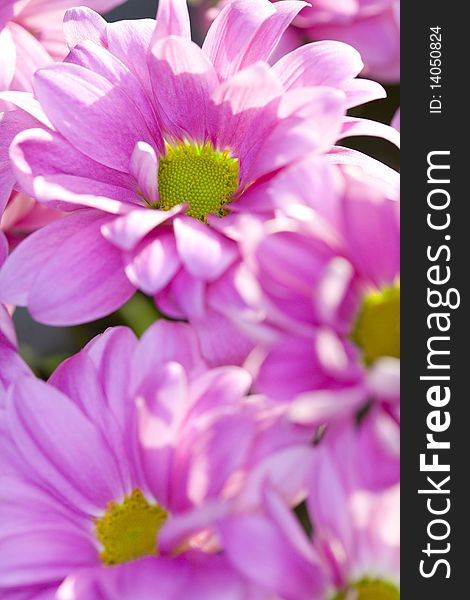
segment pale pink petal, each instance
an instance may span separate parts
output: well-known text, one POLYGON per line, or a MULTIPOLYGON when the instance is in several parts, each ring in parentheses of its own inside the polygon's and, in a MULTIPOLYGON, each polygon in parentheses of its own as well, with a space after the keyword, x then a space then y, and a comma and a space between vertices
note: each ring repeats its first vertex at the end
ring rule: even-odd
POLYGON ((181 37, 190 40, 191 34, 189 14, 186 0, 160 0, 158 4, 157 17, 157 22, 153 39, 153 43, 157 42, 165 37, 173 35, 181 37))
POLYGON ((52 59, 43 46, 34 36, 21 26, 15 23, 9 23, 9 29, 16 48, 16 59, 15 74, 10 89, 19 90, 31 91, 33 76, 36 70, 51 63, 52 59))
POLYGON ((39 102, 36 100, 31 92, 13 91, 0 92, 0 101, 8 102, 23 110, 40 123, 50 129, 54 129, 52 124, 44 113, 39 102))
POLYGON ((138 142, 135 147, 131 157, 130 166, 130 172, 136 179, 139 187, 139 191, 150 204, 158 202, 159 198, 158 189, 158 159, 153 147, 144 142, 138 142))
POLYGON ((130 250, 135 247, 138 242, 154 229, 182 211, 183 207, 175 207, 169 211, 161 211, 156 209, 142 208, 136 209, 123 216, 110 221, 103 226, 102 231, 103 235, 111 242, 118 247, 124 250, 130 250))
POLYGON ((357 78, 343 85, 343 91, 345 92, 347 99, 347 109, 364 104, 371 101, 386 98, 387 94, 384 88, 378 83, 374 81, 365 79, 361 79, 357 78))
POLYGON ((190 273, 196 277, 206 280, 212 280, 216 278, 228 268, 237 257, 237 249, 235 244, 196 220, 189 218, 179 217, 174 220, 174 228, 177 246, 181 259, 190 273))
POLYGON ((341 134, 339 139, 344 139, 353 136, 370 136, 379 137, 389 141, 399 148, 400 146, 400 133, 394 128, 379 122, 370 120, 351 117, 345 117, 345 120, 341 134))
POLYGON ((84 6, 80 6, 75 8, 69 8, 65 13, 63 23, 64 36, 69 48, 72 48, 76 45, 86 40, 89 40, 106 47, 107 43, 106 33, 107 23, 100 15, 90 8, 84 6))
POLYGON ((148 295, 153 295, 157 293, 166 286, 177 272, 181 265, 181 261, 177 251, 174 237, 170 231, 159 233, 157 236, 144 240, 139 244, 130 252, 125 254, 125 272, 131 283, 148 295))

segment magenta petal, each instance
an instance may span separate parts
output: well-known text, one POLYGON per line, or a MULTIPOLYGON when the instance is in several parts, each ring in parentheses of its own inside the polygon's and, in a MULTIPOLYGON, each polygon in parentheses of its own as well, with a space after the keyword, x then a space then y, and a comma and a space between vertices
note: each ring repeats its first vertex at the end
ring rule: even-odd
POLYGON ((27 238, 13 251, 0 271, 0 302, 24 306, 28 304, 29 293, 38 274, 43 267, 47 265, 58 249, 72 236, 90 224, 96 222, 100 215, 94 212, 89 211, 75 214, 51 224, 37 231, 27 238))
POLYGON ((60 135, 53 131, 41 129, 29 129, 20 133, 14 140, 10 149, 10 153, 16 178, 25 192, 41 201, 60 201, 66 200, 59 195, 51 198, 45 182, 49 176, 58 177, 55 181, 67 182, 66 190, 71 192, 80 193, 80 182, 85 195, 105 196, 110 199, 125 201, 136 196, 132 191, 132 178, 118 171, 110 169, 95 161, 79 151, 60 135))
POLYGON ((181 259, 190 273, 196 277, 206 280, 213 280, 222 274, 234 261, 238 254, 236 244, 194 219, 182 217, 177 217, 174 222, 174 227, 177 246, 181 259))
POLYGON ((90 8, 84 6, 80 6, 75 8, 70 8, 65 12, 63 26, 64 36, 69 48, 72 48, 76 45, 86 40, 89 40, 106 47, 107 44, 106 35, 107 22, 99 14, 90 8))
POLYGON ((135 290, 124 273, 121 252, 109 243, 102 235, 100 229, 105 220, 101 219, 78 230, 63 243, 43 267, 34 282, 28 298, 28 306, 33 317, 42 322, 55 325, 65 325, 82 323, 100 318, 116 310, 130 298, 135 290), (50 281, 54 281, 58 284, 51 289, 50 281))
POLYGON ((45 383, 32 377, 25 377, 15 383, 12 389, 14 401, 9 403, 7 410, 7 418, 12 437, 20 455, 28 464, 28 473, 34 473, 34 477, 40 481, 42 487, 49 488, 67 504, 83 515, 96 513, 102 510, 109 500, 120 497, 123 491, 114 455, 110 451, 98 431, 73 402, 61 393, 45 383))
POLYGON ((126 254, 125 260, 126 264, 125 269, 126 274, 131 283, 148 295, 154 295, 166 286, 181 266, 181 262, 177 250, 174 237, 171 232, 162 232, 154 237, 144 240, 132 251, 126 254))
POLYGON ((141 115, 132 99, 101 75, 78 65, 64 63, 51 66, 39 71, 34 78, 34 90, 47 115, 60 132, 78 149, 91 158, 109 167, 128 173, 130 159, 136 143, 140 141, 147 141, 151 146, 155 143, 141 115))
POLYGON ((160 119, 165 130, 177 137, 188 136, 192 139, 200 141, 205 139, 211 107, 210 100, 211 94, 218 84, 218 79, 215 71, 211 63, 198 46, 189 40, 175 36, 171 36, 160 41, 154 46, 150 60, 150 67, 154 92, 158 106, 160 119))

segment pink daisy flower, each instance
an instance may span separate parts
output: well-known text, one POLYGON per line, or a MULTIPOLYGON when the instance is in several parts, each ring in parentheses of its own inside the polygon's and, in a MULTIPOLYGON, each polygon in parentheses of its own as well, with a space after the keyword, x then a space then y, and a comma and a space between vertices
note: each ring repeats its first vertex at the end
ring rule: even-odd
MULTIPOLYGON (((74 0, 3 0, 0 9, 0 55, 2 59, 0 66, 0 90, 31 90, 32 77, 36 70, 56 60, 61 60, 65 57, 67 50, 62 28, 65 10, 75 5, 74 0)), ((91 8, 104 13, 125 0, 88 0, 84 3, 91 8)))
POLYGON ((377 187, 361 171, 316 164, 314 160, 308 160, 285 171, 272 185, 277 204, 287 216, 264 224, 250 222, 244 231, 246 262, 253 276, 249 285, 246 276, 240 279, 239 291, 253 310, 238 315, 262 343, 249 362, 256 373, 256 389, 281 402, 291 402, 290 417, 299 422, 315 425, 360 409, 373 397, 398 421, 400 347, 399 226, 399 202, 383 194, 384 185, 377 187))
MULTIPOLYGON (((383 95, 380 85, 354 78, 363 66, 355 50, 335 42, 306 46, 270 67, 266 62, 290 22, 304 5, 300 2, 236 1, 225 8, 209 30, 202 49, 191 42, 186 2, 160 2, 156 29, 153 21, 107 24, 93 11, 78 8, 67 13, 65 31, 73 49, 64 63, 38 71, 33 82, 36 99, 26 94, 11 93, 2 97, 22 107, 21 118, 8 113, 9 140, 22 128, 10 148, 18 188, 49 206, 71 212, 70 216, 33 234, 13 252, 0 276, 0 299, 28 307, 35 319, 58 326, 96 319, 120 307, 138 289, 175 308, 171 314, 198 321, 207 317, 206 288, 221 277, 239 260, 236 226, 237 213, 273 214, 273 206, 264 199, 264 184, 275 173, 311 153, 322 154, 330 150, 338 138, 355 134, 396 135, 392 128, 344 118, 346 107, 383 95), (184 307, 184 296, 194 299, 184 307)), ((247 341, 230 362, 241 359, 249 346, 247 341)), ((219 322, 227 323, 225 316, 218 312, 219 322)), ((230 328, 225 343, 230 346, 230 328)))
POLYGON ((383 464, 372 455, 364 453, 357 439, 358 432, 348 425, 329 429, 315 450, 313 464, 308 479, 309 492, 306 503, 313 530, 311 543, 279 496, 272 489, 265 494, 266 507, 263 515, 233 516, 222 525, 222 537, 228 559, 234 563, 240 572, 260 586, 271 586, 272 593, 288 600, 343 600, 350 599, 399 600, 399 534, 400 530, 399 509, 399 483, 375 490, 368 487, 368 467, 380 470, 383 464), (260 567, 260 555, 263 565, 269 565, 269 571, 260 567), (248 547, 246 552, 239 551, 244 544, 248 547))
POLYGON ((207 370, 198 350, 197 341, 188 325, 159 322, 149 329, 139 343, 128 328, 110 329, 90 342, 82 352, 61 364, 47 384, 29 375, 19 376, 8 386, 5 411, 1 413, 0 586, 1 598, 68 598, 88 600, 149 598, 149 593, 160 600, 195 598, 207 600, 222 596, 235 600, 267 598, 262 589, 257 592, 223 557, 216 525, 230 514, 242 514, 260 510, 263 484, 275 485, 289 505, 305 494, 305 475, 312 456, 305 436, 266 409, 261 398, 247 397, 251 377, 238 366, 207 370))

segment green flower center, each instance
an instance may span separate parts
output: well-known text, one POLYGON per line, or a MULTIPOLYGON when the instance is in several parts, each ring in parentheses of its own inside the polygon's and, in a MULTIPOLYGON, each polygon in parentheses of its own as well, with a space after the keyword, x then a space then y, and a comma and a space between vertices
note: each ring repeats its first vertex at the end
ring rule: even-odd
POLYGON ((365 297, 353 330, 352 339, 362 350, 365 364, 370 365, 379 358, 386 356, 400 358, 400 286, 396 285, 378 292, 371 293, 365 297))
POLYGON ((393 584, 380 580, 373 580, 365 579, 350 586, 348 591, 337 594, 332 600, 345 600, 351 598, 351 600, 399 600, 400 596, 400 592, 393 584))
POLYGON ((209 141, 202 145, 185 142, 179 142, 171 145, 167 143, 165 156, 160 157, 158 176, 158 188, 160 199, 157 207, 163 210, 168 210, 177 205, 183 203, 188 204, 187 215, 205 222, 208 214, 223 216, 228 213, 223 206, 231 201, 231 196, 237 191, 239 170, 238 159, 231 157, 230 152, 221 152, 214 149, 209 141))
POLYGON ((100 555, 101 561, 106 565, 116 565, 137 559, 144 556, 158 554, 157 541, 157 535, 167 518, 167 513, 158 505, 152 505, 147 502, 140 489, 136 488, 130 495, 125 497, 123 503, 109 502, 105 515, 94 520, 96 536, 104 548, 100 555))

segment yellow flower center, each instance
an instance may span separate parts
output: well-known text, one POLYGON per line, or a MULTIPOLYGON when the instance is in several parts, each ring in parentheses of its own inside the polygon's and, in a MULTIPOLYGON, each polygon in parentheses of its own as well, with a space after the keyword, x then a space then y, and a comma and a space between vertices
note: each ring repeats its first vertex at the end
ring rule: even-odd
POLYGON ((123 503, 109 502, 105 515, 94 520, 96 536, 104 548, 100 555, 101 561, 106 565, 116 565, 137 559, 144 556, 158 554, 157 541, 157 535, 167 518, 167 513, 158 505, 149 504, 143 495, 141 490, 137 488, 129 495, 125 497, 123 503))
POLYGON ((350 586, 348 591, 337 594, 332 600, 399 600, 400 596, 400 592, 393 584, 379 580, 371 580, 365 579, 350 586))
POLYGON ((400 358, 400 285, 396 286, 372 293, 365 297, 352 334, 353 341, 362 349, 364 361, 368 366, 380 358, 386 356, 400 358))
POLYGON ((231 196, 237 191, 239 170, 238 159, 231 157, 230 152, 221 152, 214 149, 209 141, 202 145, 186 142, 180 142, 171 145, 167 143, 165 156, 159 158, 158 187, 160 200, 156 207, 166 211, 177 205, 184 203, 189 204, 186 214, 205 222, 208 214, 223 216, 228 213, 224 208, 224 204, 231 202, 231 196))

